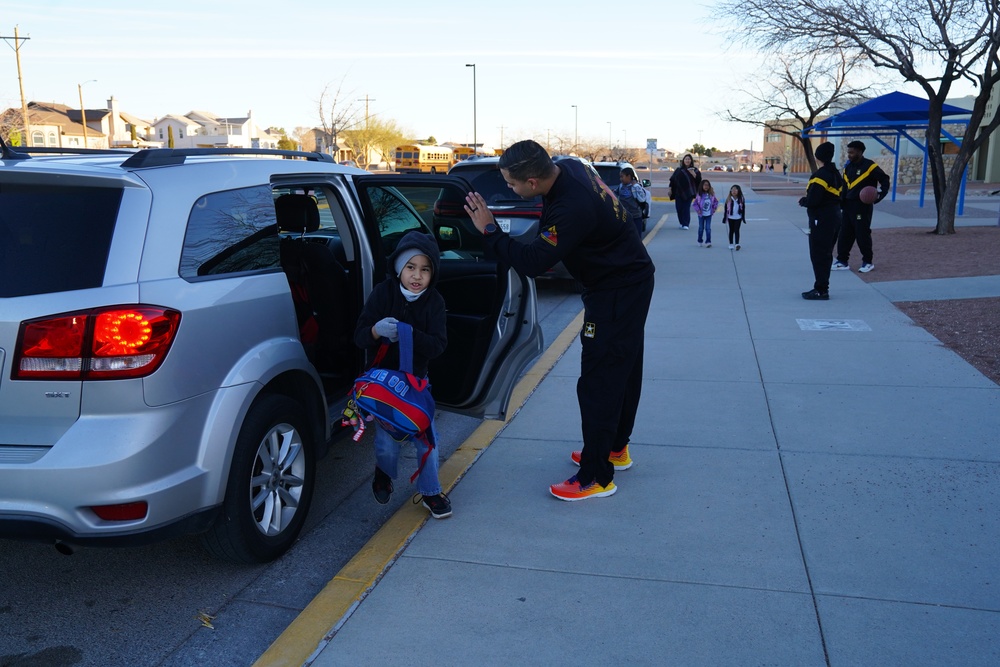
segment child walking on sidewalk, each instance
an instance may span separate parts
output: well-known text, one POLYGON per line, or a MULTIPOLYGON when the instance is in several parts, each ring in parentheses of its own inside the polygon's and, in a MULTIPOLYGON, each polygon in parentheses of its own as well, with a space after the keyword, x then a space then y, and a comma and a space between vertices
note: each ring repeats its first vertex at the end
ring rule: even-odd
MULTIPOLYGON (((419 378, 426 378, 429 360, 443 354, 447 344, 445 300, 434 287, 438 275, 440 254, 436 241, 428 235, 411 230, 402 238, 388 263, 395 273, 374 288, 364 306, 355 331, 355 344, 364 349, 376 349, 385 341, 391 344, 378 367, 398 369, 400 364, 398 323, 404 322, 412 326, 412 371, 419 378)), ((439 464, 437 447, 431 445, 436 439, 409 437, 417 449, 417 460, 421 462, 416 481, 423 504, 436 520, 452 516, 451 502, 442 491, 438 475, 439 464)), ((382 504, 388 503, 393 491, 392 480, 396 477, 401 445, 379 425, 375 435, 376 466, 372 488, 376 501, 382 504)))
POLYGON ((727 198, 724 205, 723 224, 728 224, 728 231, 729 249, 740 250, 740 227, 745 221, 745 201, 740 185, 733 185, 727 198))
POLYGON ((701 182, 698 194, 692 203, 692 207, 697 211, 699 221, 697 242, 699 246, 703 246, 707 248, 711 248, 711 220, 718 207, 719 202, 715 195, 714 190, 709 180, 703 179, 701 182))

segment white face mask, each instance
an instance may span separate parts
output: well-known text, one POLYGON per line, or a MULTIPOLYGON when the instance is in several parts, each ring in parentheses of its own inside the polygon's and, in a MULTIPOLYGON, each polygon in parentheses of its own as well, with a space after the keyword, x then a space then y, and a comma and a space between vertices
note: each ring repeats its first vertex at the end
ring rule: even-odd
POLYGON ((401 283, 400 286, 400 290, 404 297, 408 302, 413 302, 424 292, 416 293, 406 289, 401 283))

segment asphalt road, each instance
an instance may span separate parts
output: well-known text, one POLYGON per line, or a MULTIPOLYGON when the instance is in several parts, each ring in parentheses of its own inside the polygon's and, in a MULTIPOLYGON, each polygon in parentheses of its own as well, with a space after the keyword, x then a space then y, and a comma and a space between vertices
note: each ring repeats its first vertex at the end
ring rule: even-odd
MULTIPOLYGON (((203 552, 196 538, 186 538, 128 549, 83 549, 68 557, 48 545, 0 540, 0 626, 0 667, 220 666, 250 666, 318 592, 415 491, 401 478, 390 505, 376 505, 369 490, 374 457, 370 447, 341 437, 318 466, 315 499, 301 539, 286 556, 268 565, 242 566, 216 561, 203 552)), ((578 293, 570 283, 539 281, 539 316, 548 345, 581 309, 578 293)), ((437 421, 443 456, 451 453, 480 424, 477 419, 441 412, 437 421)))

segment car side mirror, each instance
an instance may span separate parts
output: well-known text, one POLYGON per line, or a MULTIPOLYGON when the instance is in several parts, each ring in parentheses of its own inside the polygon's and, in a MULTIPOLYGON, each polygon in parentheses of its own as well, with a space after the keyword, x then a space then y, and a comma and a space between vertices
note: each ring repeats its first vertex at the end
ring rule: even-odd
POLYGON ((651 182, 650 179, 642 179, 641 184, 642 182, 643 187, 647 188, 651 186, 651 182))

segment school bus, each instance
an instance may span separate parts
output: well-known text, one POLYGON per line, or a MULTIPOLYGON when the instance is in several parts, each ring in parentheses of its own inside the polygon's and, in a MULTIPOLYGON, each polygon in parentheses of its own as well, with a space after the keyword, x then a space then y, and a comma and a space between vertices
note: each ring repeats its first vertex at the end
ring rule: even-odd
POLYGON ((454 146, 453 149, 454 162, 458 162, 467 159, 472 156, 477 154, 477 152, 474 148, 467 146, 454 146))
POLYGON ((450 147, 433 145, 408 144, 397 147, 395 151, 395 161, 396 171, 400 173, 438 173, 445 174, 454 162, 454 156, 453 151, 450 147))

